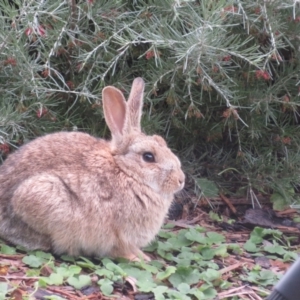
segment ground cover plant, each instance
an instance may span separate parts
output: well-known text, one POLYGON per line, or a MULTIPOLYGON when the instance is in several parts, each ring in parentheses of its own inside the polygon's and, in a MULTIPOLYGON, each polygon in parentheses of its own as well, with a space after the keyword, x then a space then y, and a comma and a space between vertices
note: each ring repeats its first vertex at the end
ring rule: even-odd
POLYGON ((38 251, 26 252, 16 247, 10 246, 2 241, 0 245, 0 299, 159 299, 265 299, 286 270, 297 257, 298 246, 294 246, 298 234, 284 234, 277 229, 272 229, 256 227, 252 230, 224 231, 218 225, 222 219, 215 213, 207 214, 199 210, 197 215, 191 220, 168 221, 155 241, 145 249, 152 258, 152 262, 129 262, 125 260, 97 259, 81 257, 76 258, 67 256, 54 257, 49 253, 38 251))

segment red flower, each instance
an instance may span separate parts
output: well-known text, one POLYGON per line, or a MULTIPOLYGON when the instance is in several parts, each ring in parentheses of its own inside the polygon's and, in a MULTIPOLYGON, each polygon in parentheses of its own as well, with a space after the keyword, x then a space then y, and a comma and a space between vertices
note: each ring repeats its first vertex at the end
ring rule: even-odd
POLYGON ((218 73, 219 71, 219 67, 215 65, 214 65, 212 69, 212 70, 214 73, 218 73))
POLYGON ((41 108, 38 110, 37 110, 36 114, 38 118, 40 118, 47 114, 48 113, 48 109, 44 107, 42 108, 41 108))
POLYGON ((38 25, 38 27, 34 29, 35 28, 29 27, 26 29, 25 28, 25 33, 28 37, 29 36, 33 33, 35 32, 39 35, 43 37, 47 36, 46 35, 46 31, 45 29, 42 25, 38 25))
POLYGON ((146 59, 148 60, 156 56, 155 55, 155 54, 153 50, 151 50, 147 52, 146 55, 146 59))
POLYGON ((290 100, 289 94, 288 96, 287 94, 283 96, 283 101, 285 102, 289 102, 290 100))
POLYGON ((45 28, 41 25, 39 25, 37 29, 37 32, 40 36, 45 37, 46 36, 46 32, 45 28))
POLYGON ((259 15, 261 12, 261 8, 260 7, 256 7, 254 11, 255 13, 255 14, 259 15))
POLYGON ((2 144, 0 144, 0 152, 2 152, 4 154, 8 154, 10 152, 10 148, 8 144, 6 143, 2 144))
POLYGON ((231 55, 226 55, 228 56, 224 56, 222 59, 222 61, 230 61, 231 59, 231 55))
POLYGON ((255 73, 257 79, 262 79, 266 80, 266 81, 271 79, 271 78, 270 74, 266 71, 261 70, 257 70, 255 73))
POLYGON ((73 90, 75 86, 73 82, 71 81, 67 81, 66 83, 70 90, 73 90))
POLYGON ((4 62, 4 65, 8 65, 15 66, 17 65, 16 59, 12 57, 7 58, 4 62))
POLYGON ((28 36, 32 34, 33 30, 33 29, 29 27, 29 29, 28 27, 25 31, 25 34, 28 36))
POLYGON ((238 12, 238 8, 232 5, 230 6, 226 6, 223 10, 227 12, 235 13, 238 12))

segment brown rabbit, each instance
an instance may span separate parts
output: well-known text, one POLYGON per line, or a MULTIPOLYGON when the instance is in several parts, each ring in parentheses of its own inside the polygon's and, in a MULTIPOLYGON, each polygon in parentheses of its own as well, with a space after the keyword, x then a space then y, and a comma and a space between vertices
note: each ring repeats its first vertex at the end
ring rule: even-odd
POLYGON ((136 78, 133 83, 129 99, 126 103, 121 91, 111 86, 105 87, 102 92, 104 116, 112 135, 111 141, 102 140, 81 132, 63 132, 51 134, 38 138, 22 147, 8 157, 0 168, 0 237, 14 244, 23 246, 28 249, 52 250, 56 254, 123 257, 133 260, 149 259, 140 249, 148 244, 158 232, 168 211, 174 194, 183 188, 185 177, 178 158, 173 154, 162 137, 156 135, 148 136, 141 132, 140 124, 143 102, 144 81, 140 78, 136 78))

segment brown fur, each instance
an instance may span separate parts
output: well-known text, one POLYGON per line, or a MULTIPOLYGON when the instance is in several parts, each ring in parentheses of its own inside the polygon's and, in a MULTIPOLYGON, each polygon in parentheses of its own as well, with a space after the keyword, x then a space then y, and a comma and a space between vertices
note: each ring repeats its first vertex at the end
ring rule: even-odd
POLYGON ((63 132, 51 134, 36 139, 9 156, 0 169, 0 237, 29 249, 51 250, 58 254, 108 256, 116 257, 121 256, 136 260, 139 256, 148 259, 139 249, 147 245, 155 236, 159 230, 167 213, 175 192, 183 188, 184 176, 178 159, 167 146, 165 141, 159 136, 146 136, 140 130, 140 120, 142 111, 144 82, 140 77, 134 80, 128 102, 126 102, 121 92, 113 87, 106 87, 103 91, 103 103, 105 118, 112 134, 112 141, 107 141, 95 138, 87 134, 78 132, 63 132), (153 152, 156 162, 150 163, 143 160, 143 152, 153 152))

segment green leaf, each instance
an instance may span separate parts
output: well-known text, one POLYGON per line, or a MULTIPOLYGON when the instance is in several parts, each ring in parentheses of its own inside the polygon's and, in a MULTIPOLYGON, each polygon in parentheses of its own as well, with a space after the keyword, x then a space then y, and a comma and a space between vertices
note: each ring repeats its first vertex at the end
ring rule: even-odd
POLYGON ((65 300, 67 299, 56 295, 52 295, 50 296, 43 296, 43 298, 51 300, 65 300))
POLYGON ((164 263, 163 263, 160 261, 156 260, 153 260, 147 264, 150 264, 156 268, 160 270, 161 269, 164 267, 164 263))
POLYGON ((213 250, 216 256, 224 257, 228 256, 227 247, 227 245, 220 245, 220 246, 216 248, 213 250))
POLYGON ((201 191, 205 197, 211 198, 213 197, 217 197, 219 193, 219 190, 217 186, 213 181, 209 180, 206 178, 197 178, 195 181, 198 186, 200 187, 201 191))
POLYGON ((296 216, 293 218, 293 222, 300 223, 300 216, 296 216))
POLYGON ((242 247, 241 249, 240 245, 236 244, 227 244, 227 246, 228 250, 232 250, 233 252, 238 254, 242 254, 243 252, 242 247))
POLYGON ((164 258, 166 260, 173 261, 173 257, 172 253, 165 251, 159 248, 157 250, 157 254, 164 258))
POLYGON ((107 269, 111 271, 115 274, 120 275, 123 277, 126 277, 127 276, 126 272, 124 272, 122 268, 112 262, 111 263, 107 263, 106 266, 107 269))
POLYGON ((72 256, 67 255, 64 255, 60 256, 61 259, 65 261, 75 263, 75 258, 72 256))
POLYGON ((202 249, 199 249, 199 250, 201 254, 203 259, 206 260, 211 260, 215 255, 214 251, 212 251, 211 247, 205 246, 207 247, 202 247, 202 249))
POLYGON ((190 291, 190 286, 186 283, 180 283, 177 288, 180 293, 184 294, 184 295, 189 293, 190 291))
POLYGON ((44 259, 40 257, 38 257, 34 255, 31 255, 23 257, 22 262, 29 266, 34 268, 38 268, 42 266, 42 265, 46 263, 45 259, 44 259))
POLYGON ((181 264, 181 265, 185 266, 190 265, 190 261, 196 261, 196 262, 201 260, 202 262, 203 258, 202 257, 199 253, 189 252, 193 249, 189 248, 182 248, 180 253, 173 259, 177 264, 181 264), (185 260, 187 264, 183 265, 185 260))
MULTIPOLYGON (((177 235, 177 236, 169 238, 167 241, 167 242, 173 247, 171 248, 176 250, 181 248, 182 247, 189 246, 194 242, 190 240, 186 237, 187 230, 181 230, 177 235)), ((166 251, 168 251, 167 249, 166 251)))
POLYGON ((162 230, 158 233, 158 237, 167 239, 173 237, 174 237, 175 234, 172 232, 162 230))
POLYGON ((171 251, 175 248, 176 249, 177 247, 174 247, 173 244, 167 241, 161 242, 162 241, 158 241, 158 250, 160 251, 164 251, 166 252, 171 251))
POLYGON ((45 282, 47 284, 50 285, 61 285, 63 282, 63 276, 59 274, 55 273, 51 273, 49 277, 41 277, 40 280, 42 282, 40 282, 43 287, 45 282))
POLYGON ((250 235, 250 239, 252 243, 257 244, 261 243, 265 234, 264 233, 264 229, 260 227, 255 227, 251 233, 250 235))
MULTIPOLYGON (((179 250, 183 247, 188 246, 192 244, 193 244, 193 242, 184 237, 180 236, 177 238, 172 238, 168 239, 168 241, 172 246, 172 250, 179 250)), ((166 250, 164 251, 169 251, 167 250, 166 250)))
POLYGON ((280 230, 268 228, 264 228, 263 231, 264 236, 268 235, 272 235, 274 237, 280 238, 283 234, 280 230))
POLYGON ((201 244, 206 244, 208 243, 208 239, 204 234, 199 232, 193 228, 191 228, 185 235, 186 238, 191 241, 197 242, 201 244))
POLYGON ((45 260, 49 260, 53 259, 53 257, 51 253, 47 253, 39 250, 37 251, 35 251, 34 254, 36 257, 43 258, 45 260))
POLYGON ((273 209, 276 210, 283 210, 287 205, 286 199, 281 194, 277 193, 273 193, 270 198, 270 199, 273 204, 273 209))
POLYGON ((167 295, 170 297, 166 299, 186 300, 191 300, 190 296, 184 295, 180 292, 176 290, 169 289, 167 292, 167 295))
POLYGON ((190 267, 178 267, 175 273, 170 276, 169 279, 168 279, 173 286, 173 287, 177 288, 178 287, 180 283, 186 283, 189 285, 197 283, 201 277, 201 275, 197 269, 194 269, 190 267))
POLYGON ((171 229, 175 227, 175 225, 171 223, 168 223, 164 224, 162 228, 167 229, 171 229))
POLYGON ((26 272, 26 276, 29 277, 36 277, 40 275, 40 269, 27 269, 26 272))
POLYGON ((107 279, 112 279, 114 275, 115 274, 111 271, 104 268, 99 269, 95 270, 95 274, 96 274, 102 277, 103 276, 109 278, 107 279))
POLYGON ((2 246, 1 244, 1 253, 5 254, 12 255, 16 254, 16 249, 13 247, 11 247, 7 245, 3 244, 2 246))
POLYGON ((211 210, 209 213, 209 217, 210 217, 212 221, 222 222, 223 221, 223 217, 218 215, 219 214, 215 213, 211 210))
POLYGON ((260 250, 257 247, 255 243, 253 243, 250 239, 243 245, 245 246, 243 246, 246 251, 251 252, 257 252, 260 250))
POLYGON ((140 292, 144 292, 147 293, 152 292, 152 291, 156 286, 157 288, 157 284, 151 279, 151 280, 146 279, 148 280, 141 280, 137 281, 137 285, 140 292))
POLYGON ((74 265, 70 265, 72 266, 61 266, 56 268, 55 271, 59 274, 65 278, 72 276, 81 272, 82 268, 78 266, 74 265))
POLYGON ((68 270, 72 275, 79 274, 82 270, 82 268, 76 265, 70 265, 68 268, 68 270))
POLYGON ((247 276, 242 275, 241 278, 242 280, 257 284, 258 285, 268 286, 269 285, 274 285, 278 280, 278 276, 271 271, 267 270, 255 271, 257 270, 253 270, 247 274, 249 275, 247 276))
POLYGON ((135 267, 130 267, 132 266, 127 265, 127 267, 124 265, 122 265, 122 268, 125 273, 129 276, 134 277, 137 281, 137 283, 136 283, 139 289, 139 291, 144 292, 151 292, 153 288, 157 286, 158 285, 154 282, 153 277, 151 272, 145 270, 141 270, 135 267))
POLYGON ((86 275, 79 275, 78 277, 72 276, 67 279, 68 284, 72 286, 77 289, 80 289, 86 286, 88 286, 92 284, 90 276, 86 275))
POLYGON ((106 268, 106 266, 108 263, 112 263, 114 262, 110 259, 106 257, 105 257, 101 259, 101 261, 106 268))
POLYGON ((158 268, 156 266, 152 265, 149 264, 149 262, 139 261, 141 262, 136 262, 134 263, 143 269, 148 271, 152 273, 152 274, 156 274, 158 272, 158 268))
POLYGON ((272 245, 268 245, 262 248, 265 250, 265 251, 273 254, 284 255, 286 252, 286 250, 281 246, 275 243, 275 244, 272 245))
POLYGON ((168 266, 165 271, 159 272, 156 277, 158 280, 162 281, 166 279, 174 273, 176 272, 176 267, 172 266, 168 266))
POLYGON ((206 261, 202 260, 198 262, 198 265, 202 268, 200 269, 205 269, 209 268, 217 270, 219 269, 219 266, 215 263, 212 261, 206 261))
POLYGON ((208 238, 209 243, 212 244, 219 244, 225 241, 225 237, 222 235, 218 233, 214 232, 207 232, 206 234, 208 238))
POLYGON ((288 253, 288 251, 284 254, 283 259, 285 261, 294 261, 298 258, 298 254, 294 252, 289 251, 288 253))
POLYGON ((122 265, 123 269, 124 273, 125 271, 126 276, 130 276, 135 278, 138 280, 152 280, 152 276, 151 272, 150 272, 146 270, 142 270, 136 267, 133 267, 129 265, 127 267, 124 265, 122 265))
POLYGON ((269 270, 261 270, 260 274, 259 274, 261 279, 264 280, 272 279, 277 276, 271 271, 269 270))
POLYGON ((209 283, 210 282, 215 280, 221 278, 221 275, 219 271, 212 269, 208 269, 202 273, 201 274, 200 278, 205 281, 209 283))
POLYGON ((205 297, 202 299, 215 299, 217 295, 217 292, 211 285, 207 284, 203 284, 199 289, 200 291, 204 293, 205 297))
POLYGON ((168 291, 168 287, 164 286, 157 286, 152 289, 152 291, 154 295, 155 300, 165 300, 164 293, 166 293, 168 291))
POLYGON ((79 261, 75 262, 78 263, 76 264, 84 268, 92 269, 92 270, 96 269, 96 268, 95 264, 86 258, 84 257, 79 257, 84 261, 79 261))
POLYGON ((97 282, 100 287, 101 290, 103 294, 107 296, 111 295, 114 289, 113 286, 113 282, 110 280, 106 278, 105 279, 101 279, 97 282))
POLYGON ((0 282, 0 298, 1 300, 5 300, 6 299, 6 295, 8 291, 9 288, 8 283, 4 282, 0 282))
POLYGON ((157 240, 154 241, 148 245, 149 246, 143 248, 144 251, 148 252, 152 252, 156 250, 158 245, 157 240))
MULTIPOLYGON (((194 295, 198 300, 208 299, 202 291, 199 290, 201 289, 198 289, 194 288, 190 290, 189 293, 190 294, 194 295)), ((209 298, 212 299, 214 298, 209 298)))

